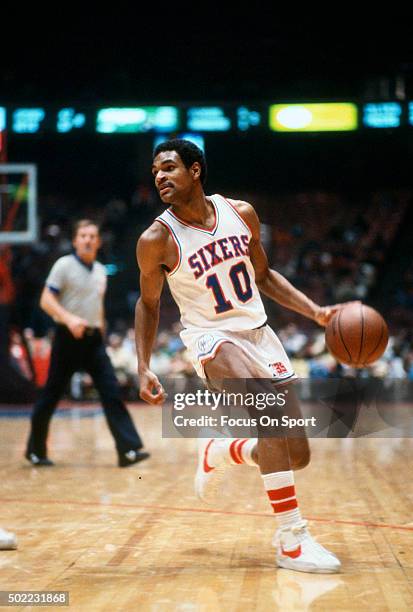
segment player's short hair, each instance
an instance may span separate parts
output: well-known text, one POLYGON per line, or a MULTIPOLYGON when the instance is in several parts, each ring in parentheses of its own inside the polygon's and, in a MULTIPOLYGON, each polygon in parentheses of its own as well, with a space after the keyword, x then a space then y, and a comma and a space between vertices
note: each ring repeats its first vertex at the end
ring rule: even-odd
POLYGON ((188 169, 192 166, 194 162, 198 162, 201 167, 201 172, 200 179, 202 185, 205 185, 207 176, 207 166, 205 156, 202 150, 191 141, 184 139, 172 139, 161 143, 156 147, 153 153, 153 160, 160 152, 170 151, 174 151, 178 153, 184 165, 188 169))
POLYGON ((80 219, 73 224, 72 233, 72 239, 75 239, 77 235, 79 230, 84 227, 86 227, 92 225, 96 227, 98 231, 98 234, 100 234, 100 228, 99 223, 93 220, 89 219, 80 219))

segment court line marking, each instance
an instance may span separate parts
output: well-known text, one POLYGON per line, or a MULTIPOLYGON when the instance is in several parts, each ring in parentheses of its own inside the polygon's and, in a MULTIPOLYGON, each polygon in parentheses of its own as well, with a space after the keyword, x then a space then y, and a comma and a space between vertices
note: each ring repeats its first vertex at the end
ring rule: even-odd
MULTIPOLYGON (((70 505, 87 507, 116 508, 126 508, 148 510, 154 510, 172 512, 181 512, 204 513, 232 516, 244 516, 261 517, 274 519, 274 514, 259 512, 249 512, 231 511, 208 508, 179 507, 138 504, 114 503, 106 503, 89 501, 85 502, 76 500, 54 500, 6 498, 0 498, 0 503, 22 503, 40 505, 40 504, 53 505, 70 505)), ((345 520, 328 518, 305 516, 307 520, 323 523, 340 524, 366 527, 383 528, 387 528, 396 530, 413 531, 413 526, 407 526, 383 523, 375 523, 364 521, 345 520)))

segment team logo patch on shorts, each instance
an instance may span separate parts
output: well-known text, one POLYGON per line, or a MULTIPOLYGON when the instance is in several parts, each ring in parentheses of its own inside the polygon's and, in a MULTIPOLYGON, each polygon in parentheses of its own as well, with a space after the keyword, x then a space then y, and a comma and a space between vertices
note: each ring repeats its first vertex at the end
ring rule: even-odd
POLYGON ((215 337, 213 335, 209 334, 204 334, 206 335, 201 336, 197 342, 197 346, 200 353, 204 354, 208 352, 212 349, 213 346, 215 341, 215 337))
POLYGON ((285 366, 282 362, 276 362, 268 364, 273 373, 273 376, 279 378, 284 378, 290 376, 290 374, 285 366))

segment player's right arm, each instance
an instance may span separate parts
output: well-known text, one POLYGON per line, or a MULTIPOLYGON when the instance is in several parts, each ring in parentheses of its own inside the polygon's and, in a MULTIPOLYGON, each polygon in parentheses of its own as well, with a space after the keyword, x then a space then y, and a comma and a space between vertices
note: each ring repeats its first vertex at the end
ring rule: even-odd
POLYGON ((141 235, 138 241, 136 251, 137 260, 140 271, 140 296, 137 302, 135 313, 135 333, 138 362, 138 369, 140 393, 141 398, 151 404, 161 404, 165 398, 165 394, 157 377, 150 369, 150 359, 158 328, 159 320, 160 298, 164 282, 165 275, 161 265, 166 264, 169 235, 166 229, 160 223, 156 222, 141 235))
POLYGON ((43 310, 56 321, 67 326, 69 330, 76 339, 81 338, 88 323, 86 320, 71 313, 62 306, 54 293, 49 287, 45 286, 41 295, 40 301, 40 305, 43 310))

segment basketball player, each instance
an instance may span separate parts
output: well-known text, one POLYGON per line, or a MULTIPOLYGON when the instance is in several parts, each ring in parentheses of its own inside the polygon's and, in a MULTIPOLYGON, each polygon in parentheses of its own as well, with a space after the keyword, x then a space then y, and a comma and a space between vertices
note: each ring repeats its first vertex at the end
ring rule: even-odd
POLYGON ((17 547, 17 539, 14 533, 9 532, 1 528, 0 529, 0 550, 15 550, 17 547))
POLYGON ((49 274, 41 298, 40 305, 57 323, 52 349, 47 381, 33 410, 30 435, 25 456, 31 464, 37 467, 52 466, 53 462, 47 456, 46 444, 50 420, 70 378, 76 370, 85 370, 90 374, 101 399, 106 419, 116 445, 119 467, 127 467, 149 457, 149 453, 141 451, 142 442, 130 416, 121 398, 121 391, 109 358, 106 352, 103 338, 104 318, 104 297, 106 289, 106 270, 96 259, 100 244, 99 226, 90 219, 82 219, 75 224, 73 238, 74 253, 58 259, 49 274))
MULTIPOLYGON (((168 207, 140 237, 137 247, 137 258, 140 269, 141 294, 136 307, 136 337, 141 398, 151 404, 161 404, 166 397, 157 376, 150 371, 150 357, 158 327, 160 297, 165 277, 180 311, 184 330, 180 333, 198 375, 209 381, 258 378, 271 379, 275 386, 289 384, 296 377, 288 358, 277 336, 266 323, 267 319, 259 292, 324 326, 340 306, 320 307, 291 285, 284 277, 270 268, 260 240, 260 224, 253 207, 246 202, 231 200, 220 195, 205 196, 203 187, 206 177, 206 163, 202 151, 189 141, 176 139, 163 143, 155 149, 152 170, 156 187, 163 202, 168 207)), ((296 497, 293 470, 305 467, 309 462, 308 439, 279 437, 254 439, 203 439, 199 446, 199 461, 194 487, 200 498, 206 500, 216 489, 226 466, 244 463, 259 466, 265 488, 279 524, 275 537, 277 566, 300 571, 323 573, 337 572, 341 566, 337 557, 313 540, 301 515, 296 497)), ((299 414, 297 399, 292 399, 292 410, 299 414)), ((296 397, 290 384, 289 397, 296 397)))

